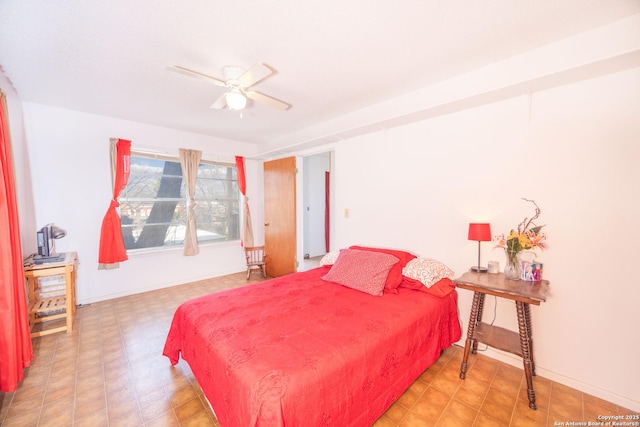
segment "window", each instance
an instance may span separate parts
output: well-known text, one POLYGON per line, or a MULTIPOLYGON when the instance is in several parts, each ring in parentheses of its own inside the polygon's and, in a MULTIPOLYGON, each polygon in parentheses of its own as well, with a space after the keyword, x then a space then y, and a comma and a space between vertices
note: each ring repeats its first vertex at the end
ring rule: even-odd
MULTIPOLYGON (((119 196, 122 231, 127 251, 146 248, 182 246, 185 236, 187 215, 186 206, 186 184, 183 179, 181 165, 178 158, 151 156, 132 152, 128 184, 119 196)), ((237 170, 235 164, 229 164, 200 161, 196 183, 195 208, 198 243, 217 241, 236 240, 240 238, 240 196, 237 179, 237 170)))

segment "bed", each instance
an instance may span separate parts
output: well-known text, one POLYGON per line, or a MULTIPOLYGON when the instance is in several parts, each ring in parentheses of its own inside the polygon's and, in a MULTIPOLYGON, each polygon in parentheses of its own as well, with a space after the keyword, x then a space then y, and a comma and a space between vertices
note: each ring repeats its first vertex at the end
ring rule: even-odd
POLYGON ((371 426, 426 368, 435 362, 443 350, 459 339, 461 334, 457 311, 457 295, 446 271, 422 281, 425 271, 418 271, 410 279, 408 269, 419 258, 407 252, 352 247, 341 251, 321 267, 192 299, 180 305, 174 315, 163 353, 175 365, 180 357, 188 363, 222 427, 295 426, 371 426), (382 255, 392 256, 381 262, 382 255))

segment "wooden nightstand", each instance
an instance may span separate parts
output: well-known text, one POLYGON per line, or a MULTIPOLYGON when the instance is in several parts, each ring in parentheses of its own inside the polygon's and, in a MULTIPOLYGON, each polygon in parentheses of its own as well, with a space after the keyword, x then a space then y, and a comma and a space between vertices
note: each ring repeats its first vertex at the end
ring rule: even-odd
POLYGON ((533 344, 529 304, 539 305, 546 300, 549 282, 545 280, 534 282, 515 280, 506 280, 503 274, 496 274, 478 273, 469 271, 453 281, 459 288, 471 290, 474 294, 460 375, 461 380, 465 378, 468 366, 469 352, 476 353, 479 342, 522 357, 527 384, 527 390, 530 409, 537 409, 535 402, 532 375, 535 375, 535 365, 533 357, 533 344), (519 333, 482 322, 482 313, 486 294, 515 301, 518 321, 519 333))
POLYGON ((78 264, 78 258, 76 252, 61 253, 65 259, 61 262, 46 263, 38 265, 34 264, 31 256, 25 260, 24 275, 27 282, 27 286, 29 305, 29 317, 31 328, 36 324, 58 319, 65 319, 64 325, 36 331, 31 333, 32 338, 63 331, 68 334, 72 332, 76 306, 76 275, 78 264))

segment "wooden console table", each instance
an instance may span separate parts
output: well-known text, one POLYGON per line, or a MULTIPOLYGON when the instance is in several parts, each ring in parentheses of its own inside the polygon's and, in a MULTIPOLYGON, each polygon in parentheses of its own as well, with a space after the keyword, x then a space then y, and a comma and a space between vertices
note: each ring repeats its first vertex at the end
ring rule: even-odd
POLYGON ((533 355, 533 344, 529 304, 539 305, 546 300, 549 282, 545 280, 533 282, 505 279, 504 274, 498 274, 478 273, 469 271, 453 281, 459 288, 471 290, 474 294, 460 375, 461 380, 465 378, 468 367, 469 352, 476 354, 478 342, 486 344, 490 346, 522 357, 527 384, 527 391, 530 409, 536 409, 535 396, 532 377, 535 373, 535 365, 533 355), (485 296, 488 294, 515 301, 518 321, 519 333, 481 322, 485 296))
POLYGON ((60 262, 34 264, 32 257, 26 258, 24 266, 24 274, 27 284, 29 307, 29 317, 31 328, 36 324, 58 319, 65 319, 65 325, 46 329, 30 333, 32 338, 63 331, 68 334, 72 332, 76 306, 76 275, 78 260, 76 252, 59 254, 64 256, 64 260, 60 262))

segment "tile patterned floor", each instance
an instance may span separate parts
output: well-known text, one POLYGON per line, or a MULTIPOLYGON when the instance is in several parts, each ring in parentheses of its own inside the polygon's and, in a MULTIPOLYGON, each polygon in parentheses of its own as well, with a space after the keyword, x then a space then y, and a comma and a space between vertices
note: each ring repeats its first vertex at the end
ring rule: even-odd
MULTIPOLYGON (((161 353, 174 310, 184 300, 222 289, 241 286, 247 283, 244 272, 218 278, 88 305, 78 309, 72 334, 59 333, 34 339, 34 359, 20 388, 14 393, 0 393, 0 426, 75 426, 146 426, 218 426, 187 364, 182 361, 173 368, 161 353)), ((375 423, 374 427, 451 426, 543 426, 566 421, 595 421, 598 414, 632 414, 623 408, 541 377, 535 377, 538 411, 530 410, 527 405, 526 384, 521 370, 480 354, 473 356, 466 380, 458 379, 462 349, 454 346, 444 352, 438 361, 421 375, 396 403, 375 423)), ((254 273, 251 281, 260 280, 260 274, 254 273)))

